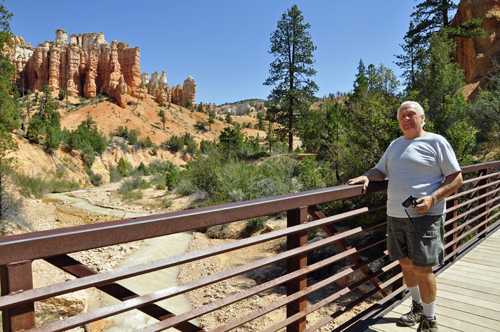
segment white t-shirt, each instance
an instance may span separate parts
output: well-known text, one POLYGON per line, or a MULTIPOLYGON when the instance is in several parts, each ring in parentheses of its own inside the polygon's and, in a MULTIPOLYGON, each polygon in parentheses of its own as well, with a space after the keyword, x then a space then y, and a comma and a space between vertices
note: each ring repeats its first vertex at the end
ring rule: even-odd
MULTIPOLYGON (((411 139, 400 137, 392 142, 375 168, 387 175, 389 179, 388 188, 387 213, 390 217, 407 218, 402 202, 412 195, 418 198, 431 194, 440 187, 446 176, 457 172, 461 170, 452 147, 444 137, 433 133, 428 133, 423 136, 411 139)), ((446 212, 445 200, 441 200, 436 204, 432 206, 426 215, 442 215, 446 212)), ((411 217, 418 217, 423 215, 408 207, 406 210, 411 217)))

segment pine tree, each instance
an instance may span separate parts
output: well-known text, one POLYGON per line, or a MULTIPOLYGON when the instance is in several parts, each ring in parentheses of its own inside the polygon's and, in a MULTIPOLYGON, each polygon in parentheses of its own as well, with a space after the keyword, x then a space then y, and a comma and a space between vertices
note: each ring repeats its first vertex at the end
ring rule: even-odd
POLYGON ((452 0, 425 0, 414 7, 415 11, 411 14, 414 24, 410 26, 410 28, 405 37, 411 41, 411 46, 421 45, 419 46, 427 45, 432 36, 432 33, 438 31, 442 28, 448 26, 450 13, 458 7, 452 0))
POLYGON ((353 88, 354 88, 353 96, 356 98, 361 94, 367 91, 369 87, 369 84, 367 76, 367 71, 362 59, 360 59, 358 67, 358 73, 354 82, 353 88))
MULTIPOLYGON (((412 38, 407 35, 404 38, 404 44, 399 44, 404 52, 404 53, 399 55, 395 55, 398 60, 395 64, 404 70, 402 76, 405 80, 407 93, 417 89, 420 75, 425 70, 426 60, 426 51, 421 44, 413 42, 412 38)), ((414 29, 414 23, 410 22, 409 32, 414 29)))
POLYGON ((159 110, 158 114, 163 125, 163 130, 165 130, 166 117, 165 112, 164 112, 162 107, 160 107, 160 112, 159 110))
POLYGON ((4 129, 7 133, 20 127, 22 119, 20 107, 17 100, 11 96, 11 92, 14 92, 14 87, 12 81, 12 79, 16 74, 14 65, 11 63, 10 58, 9 50, 14 47, 12 39, 13 36, 10 29, 10 21, 13 15, 2 5, 0 5, 0 129, 4 129))
POLYGON ((312 99, 318 87, 314 81, 309 78, 317 74, 313 67, 313 53, 316 49, 309 34, 310 24, 304 22, 304 16, 295 4, 283 14, 276 30, 271 33, 271 47, 269 52, 276 58, 270 65, 270 75, 263 84, 274 87, 268 98, 275 106, 268 109, 268 114, 271 119, 277 122, 284 123, 288 120, 288 138, 289 152, 293 152, 293 131, 296 124, 295 118, 299 115, 303 105, 312 99))

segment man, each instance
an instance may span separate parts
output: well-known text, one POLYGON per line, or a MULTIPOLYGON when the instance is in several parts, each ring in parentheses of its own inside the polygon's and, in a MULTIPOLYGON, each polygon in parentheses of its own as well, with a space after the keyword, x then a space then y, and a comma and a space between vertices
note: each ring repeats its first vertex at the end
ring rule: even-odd
POLYGON ((461 170, 452 147, 442 136, 424 131, 425 116, 422 107, 416 102, 409 101, 402 104, 397 113, 400 127, 405 135, 392 142, 377 165, 361 176, 349 180, 347 184, 363 183, 363 192, 371 181, 381 181, 389 177, 387 208, 388 249, 391 260, 399 260, 405 281, 413 300, 410 312, 400 317, 400 323, 406 326, 412 326, 420 322, 418 332, 434 332, 438 331, 435 309, 437 286, 432 267, 444 263, 444 224, 446 208, 444 198, 453 193, 463 182, 461 170), (402 206, 402 202, 411 195, 417 197, 415 205, 408 209, 402 206))

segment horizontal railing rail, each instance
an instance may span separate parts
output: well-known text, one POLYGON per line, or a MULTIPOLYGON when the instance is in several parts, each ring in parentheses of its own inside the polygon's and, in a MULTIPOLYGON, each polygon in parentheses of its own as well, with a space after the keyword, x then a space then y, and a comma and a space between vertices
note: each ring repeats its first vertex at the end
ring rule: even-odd
MULTIPOLYGON (((120 220, 97 224, 17 235, 0 238, 0 265, 2 294, 0 304, 4 331, 62 331, 137 309, 159 320, 139 331, 159 331, 173 327, 181 331, 205 331, 190 321, 217 310, 225 310, 229 306, 285 285, 287 295, 252 312, 240 316, 219 326, 209 326, 214 331, 228 331, 284 307, 286 308, 286 318, 261 330, 276 331, 286 327, 288 331, 314 331, 328 324, 348 311, 364 303, 378 293, 376 307, 401 298, 405 290, 399 263, 389 261, 385 247, 385 218, 340 232, 336 225, 340 222, 361 217, 385 208, 385 202, 326 217, 317 206, 322 204, 385 191, 387 187, 387 181, 371 183, 364 194, 361 185, 341 186, 198 209, 120 220), (278 214, 287 212, 287 227, 212 247, 125 268, 99 273, 72 258, 68 254, 97 248, 210 227, 253 218, 278 214), (116 283, 121 280, 235 251, 278 239, 286 239, 287 250, 275 253, 274 255, 149 294, 139 295, 116 283), (158 306, 156 302, 205 287, 280 262, 286 262, 286 274, 178 315, 158 306), (94 287, 120 300, 118 303, 40 326, 35 326, 34 303, 60 295, 94 287), (42 259, 78 278, 33 289, 31 262, 38 259, 42 259), (361 272, 361 277, 346 286, 330 292, 315 303, 308 303, 307 296, 326 288, 355 272, 361 272), (353 299, 325 317, 305 323, 308 315, 341 299, 349 294, 353 299), (309 274, 347 260, 352 263, 334 274, 308 285, 309 274), (341 252, 311 264, 307 263, 307 254, 332 245, 337 246, 341 252), (307 230, 322 228, 328 237, 307 243, 307 230), (352 237, 365 238, 365 243, 353 246, 352 237), (358 291, 366 283, 371 283, 371 289, 363 294, 358 291), (369 266, 377 262, 380 266, 374 270, 369 266)), ((500 186, 500 161, 462 167, 462 171, 466 179, 459 191, 447 198, 446 243, 446 265, 454 262, 458 255, 499 225, 498 205, 500 186)), ((336 327, 334 331, 341 331, 356 323, 371 310, 363 309, 360 313, 336 327)))

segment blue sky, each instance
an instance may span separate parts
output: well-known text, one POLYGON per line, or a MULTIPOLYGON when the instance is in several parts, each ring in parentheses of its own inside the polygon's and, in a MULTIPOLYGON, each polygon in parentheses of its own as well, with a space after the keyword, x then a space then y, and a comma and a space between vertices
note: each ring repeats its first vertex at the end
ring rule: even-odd
POLYGON ((269 53, 271 32, 275 30, 282 14, 295 3, 302 12, 305 22, 311 24, 310 34, 317 49, 314 56, 317 75, 313 78, 319 87, 318 96, 351 91, 360 58, 367 66, 371 63, 377 66, 381 64, 392 69, 398 76, 402 73, 395 64, 394 54, 400 54, 404 35, 408 28, 413 7, 419 2, 412 0, 319 0, 297 1, 276 0, 230 1, 206 0, 176 1, 166 0, 132 1, 89 0, 85 1, 63 0, 6 0, 3 4, 14 16, 11 22, 12 31, 35 46, 42 42, 55 40, 55 29, 65 29, 68 35, 91 32, 103 32, 107 41, 124 41, 132 47, 139 46, 141 53, 141 73, 166 72, 169 84, 181 84, 190 75, 196 80, 197 88, 196 102, 219 104, 252 98, 267 98, 271 88, 262 84, 269 75, 269 65, 274 59, 269 53))

